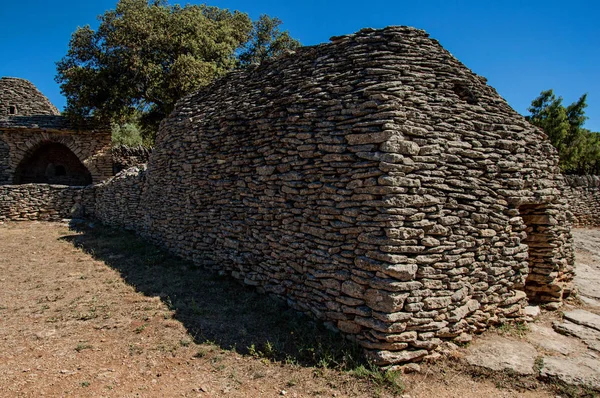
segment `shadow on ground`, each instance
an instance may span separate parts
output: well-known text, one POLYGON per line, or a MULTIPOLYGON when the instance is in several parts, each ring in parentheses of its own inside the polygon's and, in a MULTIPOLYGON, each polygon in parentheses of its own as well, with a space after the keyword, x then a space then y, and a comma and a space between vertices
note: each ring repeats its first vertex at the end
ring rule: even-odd
POLYGON ((257 292, 253 289, 243 285, 229 277, 225 277, 178 258, 145 241, 131 232, 106 227, 99 224, 71 224, 71 228, 79 234, 61 237, 119 272, 125 281, 146 296, 158 296, 174 313, 174 318, 182 322, 197 344, 209 342, 214 343, 225 349, 234 349, 241 353, 308 366, 334 367, 344 369, 351 369, 364 363, 361 348, 326 329, 323 325, 287 307, 285 303, 257 292))

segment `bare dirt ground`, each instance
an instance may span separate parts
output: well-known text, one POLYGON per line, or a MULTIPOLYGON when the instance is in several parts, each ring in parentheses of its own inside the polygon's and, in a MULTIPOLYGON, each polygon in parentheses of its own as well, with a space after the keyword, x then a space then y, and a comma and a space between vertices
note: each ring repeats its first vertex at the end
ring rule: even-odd
POLYGON ((374 370, 362 362, 357 348, 314 322, 288 309, 284 305, 239 284, 179 260, 140 240, 132 234, 99 227, 71 230, 66 224, 30 222, 0 224, 0 397, 277 397, 387 397, 396 396, 425 397, 555 397, 552 387, 530 380, 520 382, 509 374, 487 375, 470 371, 457 357, 422 365, 420 374, 404 374, 374 370))

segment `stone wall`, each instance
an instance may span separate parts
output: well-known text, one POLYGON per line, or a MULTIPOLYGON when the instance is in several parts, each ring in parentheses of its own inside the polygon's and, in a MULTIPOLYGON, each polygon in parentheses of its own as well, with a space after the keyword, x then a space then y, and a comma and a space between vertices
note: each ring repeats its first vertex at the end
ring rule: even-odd
POLYGON ((380 30, 363 30, 354 35, 332 38, 332 43, 300 49, 295 53, 231 74, 200 91, 181 100, 169 118, 162 123, 147 170, 129 169, 96 189, 96 216, 105 223, 130 228, 182 257, 227 273, 264 292, 283 298, 292 307, 313 315, 362 345, 379 365, 420 359, 431 353, 443 339, 464 339, 471 333, 511 318, 520 318, 527 299, 559 306, 573 276, 573 245, 556 152, 540 130, 530 125, 490 87, 422 31, 405 27, 393 27, 380 30))
POLYGON ((47 128, 38 124, 16 127, 5 124, 0 119, 0 155, 8 149, 8 155, 0 156, 0 184, 13 184, 20 165, 26 163, 36 151, 43 149, 46 145, 59 144, 67 148, 73 153, 90 174, 94 184, 109 179, 113 174, 112 170, 111 141, 110 131, 77 131, 47 128))
MULTIPOLYGON (((135 220, 137 231, 179 255, 226 272, 263 291, 286 299, 292 307, 311 313, 361 343, 379 364, 423 358, 444 338, 458 338, 507 319, 520 317, 526 298, 544 303, 560 303, 572 278, 573 248, 555 151, 541 131, 524 121, 483 79, 469 71, 423 31, 399 27, 334 38, 331 44, 302 48, 295 54, 229 75, 201 91, 181 100, 172 115, 162 125, 145 176, 144 190, 135 220)), ((120 225, 119 216, 111 216, 108 222, 120 225)))
POLYGON ((121 171, 131 167, 147 163, 151 152, 151 148, 145 147, 140 145, 138 146, 117 145, 112 147, 113 168, 113 172, 115 175, 121 171))
POLYGON ((35 115, 59 115, 60 113, 56 107, 30 82, 24 79, 7 77, 2 77, 0 80, 0 116, 9 115, 22 115, 26 116, 35 115))
POLYGON ((564 193, 574 217, 573 224, 577 227, 600 227, 600 176, 586 175, 582 176, 570 175, 565 176, 566 187, 564 193))
POLYGON ((101 184, 95 186, 95 193, 96 197, 95 210, 96 217, 105 224, 121 227, 127 229, 134 230, 138 229, 140 223, 138 218, 144 213, 140 208, 140 202, 142 197, 145 180, 146 166, 142 165, 139 167, 133 167, 120 172, 113 178, 101 184))
POLYGON ((78 187, 42 184, 25 184, 23 185, 0 185, 0 221, 26 221, 30 220, 59 221, 66 218, 77 218, 86 217, 93 218, 95 205, 94 198, 94 190, 93 186, 83 187, 78 187))

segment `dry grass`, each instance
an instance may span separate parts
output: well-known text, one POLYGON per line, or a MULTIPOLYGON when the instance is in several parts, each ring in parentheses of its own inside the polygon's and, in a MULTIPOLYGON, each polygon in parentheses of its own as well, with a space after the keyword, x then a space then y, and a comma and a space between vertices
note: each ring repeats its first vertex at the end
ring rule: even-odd
POLYGON ((361 397, 409 395, 413 397, 470 397, 551 396, 543 390, 516 391, 443 365, 425 367, 423 374, 409 375, 381 371, 364 362, 357 347, 326 330, 319 324, 288 309, 285 305, 231 280, 193 266, 145 243, 132 234, 98 226, 71 230, 64 224, 31 222, 0 224, 0 396, 218 397, 273 397, 283 395, 295 397, 361 397))

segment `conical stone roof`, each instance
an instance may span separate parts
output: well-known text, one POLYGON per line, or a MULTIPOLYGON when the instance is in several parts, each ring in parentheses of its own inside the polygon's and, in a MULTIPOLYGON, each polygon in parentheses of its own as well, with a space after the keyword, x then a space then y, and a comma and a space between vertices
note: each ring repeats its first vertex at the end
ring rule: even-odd
POLYGON ((27 80, 19 78, 7 77, 2 77, 0 80, 0 116, 9 116, 13 115, 18 116, 51 115, 60 115, 59 110, 36 88, 34 84, 27 80))

